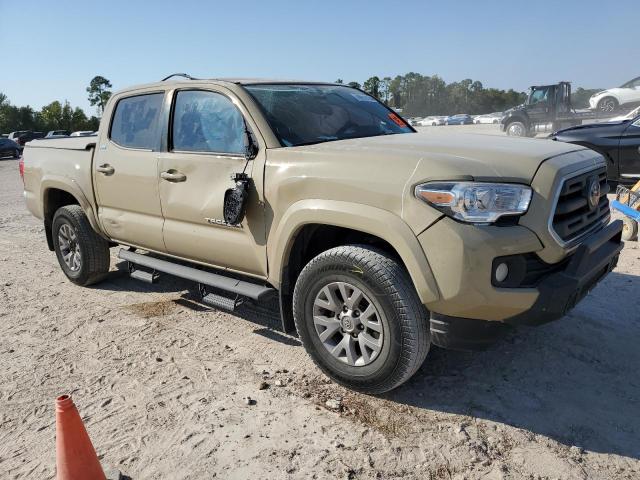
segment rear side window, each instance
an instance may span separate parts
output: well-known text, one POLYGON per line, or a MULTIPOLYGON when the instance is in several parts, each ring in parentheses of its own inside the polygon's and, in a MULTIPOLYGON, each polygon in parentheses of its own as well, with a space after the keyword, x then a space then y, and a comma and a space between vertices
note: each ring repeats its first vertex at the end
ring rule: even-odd
POLYGON ((179 91, 175 101, 172 131, 173 151, 222 153, 231 154, 243 154, 245 150, 244 145, 244 120, 241 113, 228 97, 218 93, 207 91, 179 91))
POLYGON ((121 146, 130 148, 147 149, 153 150, 158 144, 160 131, 158 124, 164 93, 154 93, 124 98, 118 101, 113 117, 110 135, 111 140, 121 146))

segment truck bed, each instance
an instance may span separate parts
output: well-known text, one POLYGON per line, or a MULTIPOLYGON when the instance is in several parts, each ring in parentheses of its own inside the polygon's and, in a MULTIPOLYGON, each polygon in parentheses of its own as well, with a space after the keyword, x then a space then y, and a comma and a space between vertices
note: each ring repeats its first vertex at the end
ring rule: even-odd
POLYGON ((43 218, 42 205, 48 190, 60 188, 67 191, 73 195, 85 210, 95 208, 95 204, 91 173, 94 150, 98 136, 86 136, 84 137, 70 137, 32 140, 26 144, 23 153, 25 175, 24 180, 24 194, 27 206, 30 212, 38 218, 43 218))
POLYGON ((86 150, 94 147, 97 141, 97 135, 87 136, 71 137, 34 139, 25 145, 26 148, 47 148, 71 150, 86 150))

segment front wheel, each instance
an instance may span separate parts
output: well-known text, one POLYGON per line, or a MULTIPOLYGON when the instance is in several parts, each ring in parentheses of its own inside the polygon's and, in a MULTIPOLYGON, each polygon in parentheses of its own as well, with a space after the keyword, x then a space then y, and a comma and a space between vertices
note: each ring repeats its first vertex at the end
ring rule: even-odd
POLYGON ((105 277, 109 269, 110 258, 108 242, 97 234, 91 226, 82 208, 78 205, 70 205, 59 208, 53 218, 52 231, 54 247, 59 263, 64 273, 72 282, 82 286, 87 286, 98 282, 105 277))
POLYGON ((510 136, 523 137, 527 136, 527 129, 524 123, 517 121, 509 123, 506 129, 508 135, 510 136))
POLYGON ((304 267, 295 285, 293 307, 296 328, 306 350, 318 367, 333 380, 351 389, 370 394, 378 394, 391 390, 408 380, 422 364, 429 350, 430 338, 428 312, 421 302, 406 271, 397 261, 384 252, 366 246, 348 245, 334 248, 320 254, 304 267))

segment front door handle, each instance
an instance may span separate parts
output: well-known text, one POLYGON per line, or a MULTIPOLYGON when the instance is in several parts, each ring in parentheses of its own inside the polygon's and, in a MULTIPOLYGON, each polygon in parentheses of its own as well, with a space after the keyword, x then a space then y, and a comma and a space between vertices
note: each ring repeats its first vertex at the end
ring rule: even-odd
POLYGON ((96 168, 97 171, 104 174, 104 175, 109 176, 114 174, 115 170, 111 165, 107 164, 104 164, 97 167, 96 168))
POLYGON ((186 181, 187 177, 183 174, 175 170, 167 170, 169 171, 161 172, 160 177, 165 180, 176 183, 186 181))

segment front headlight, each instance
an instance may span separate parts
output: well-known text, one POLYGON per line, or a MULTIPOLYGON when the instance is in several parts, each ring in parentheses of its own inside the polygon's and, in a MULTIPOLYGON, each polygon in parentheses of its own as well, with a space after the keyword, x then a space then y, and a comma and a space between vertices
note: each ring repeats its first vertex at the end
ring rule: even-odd
POLYGON ((493 223, 499 218, 506 215, 520 215, 526 212, 530 203, 532 192, 530 187, 524 185, 499 183, 463 182, 435 182, 418 185, 415 189, 415 196, 451 217, 469 223, 493 223))

